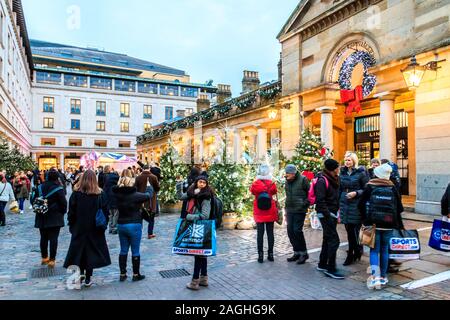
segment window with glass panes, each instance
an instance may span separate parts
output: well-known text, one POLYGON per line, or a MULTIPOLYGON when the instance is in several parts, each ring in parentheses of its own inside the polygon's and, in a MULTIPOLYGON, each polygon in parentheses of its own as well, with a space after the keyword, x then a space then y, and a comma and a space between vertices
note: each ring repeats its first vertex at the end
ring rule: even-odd
POLYGON ((99 116, 106 116, 106 102, 104 101, 97 101, 96 104, 96 115, 99 116))
POLYGON ((52 118, 44 118, 43 121, 43 127, 46 128, 52 128, 50 129, 54 128, 54 119, 52 118))
POLYGON ((44 97, 43 100, 43 112, 54 112, 54 107, 55 101, 54 97, 44 97))
POLYGON ((122 91, 133 92, 137 91, 135 89, 136 83, 135 81, 119 80, 116 79, 115 82, 115 90, 118 91, 122 91))
POLYGON ((91 88, 102 89, 112 90, 112 79, 106 78, 95 77, 91 77, 90 84, 90 86, 91 88))
POLYGON ((87 81, 87 76, 73 75, 69 74, 65 74, 64 77, 64 84, 67 86, 83 87, 87 88, 88 80, 87 81))
POLYGON ((96 124, 96 130, 99 131, 105 131, 105 121, 97 121, 96 124))
POLYGON ((138 82, 138 91, 139 93, 156 94, 158 93, 158 84, 141 82, 138 82))
POLYGON ((181 90, 181 96, 186 97, 198 97, 198 88, 182 87, 181 90))
POLYGON ((144 105, 144 109, 143 114, 144 119, 152 119, 152 106, 150 105, 144 105))
POLYGON ((58 84, 61 84, 62 75, 59 73, 46 72, 38 71, 36 74, 37 77, 36 81, 39 83, 58 84))
POLYGON ((173 118, 173 107, 167 106, 165 108, 165 120, 172 120, 173 118))
POLYGON ((72 119, 71 122, 71 129, 74 130, 80 130, 80 120, 76 119, 72 119))
POLYGON ((121 103, 120 106, 120 117, 129 117, 130 115, 130 104, 128 103, 121 103))
POLYGON ((81 114, 81 100, 77 99, 71 99, 71 114, 81 114))
POLYGON ((148 132, 152 129, 152 125, 148 123, 145 123, 144 126, 144 132, 148 132))
POLYGON ((174 96, 178 96, 179 94, 179 88, 178 86, 164 85, 160 85, 160 94, 163 95, 174 96))
POLYGON ((121 122, 120 126, 121 132, 129 132, 129 123, 127 122, 121 122))

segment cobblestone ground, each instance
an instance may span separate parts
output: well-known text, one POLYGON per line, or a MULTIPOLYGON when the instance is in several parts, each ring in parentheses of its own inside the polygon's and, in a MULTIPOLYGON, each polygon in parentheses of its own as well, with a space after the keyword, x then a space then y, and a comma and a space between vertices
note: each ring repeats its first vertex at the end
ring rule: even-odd
MULTIPOLYGON (((142 272, 148 278, 135 284, 130 281, 121 284, 118 280, 119 274, 118 263, 119 243, 117 235, 107 235, 111 255, 112 265, 94 272, 94 286, 88 289, 76 290, 66 290, 67 274, 52 277, 36 278, 32 277, 32 271, 40 270, 45 271, 46 267, 40 267, 39 232, 34 227, 34 214, 28 210, 22 215, 14 215, 7 213, 7 226, 0 229, 0 299, 4 300, 39 299, 87 300, 94 299, 108 300, 115 299, 140 300, 144 299, 157 300, 208 300, 215 299, 235 300, 261 300, 272 299, 276 300, 325 299, 333 300, 392 299, 450 299, 450 281, 443 282, 413 290, 403 290, 400 285, 415 280, 424 278, 450 269, 450 255, 437 252, 426 247, 430 230, 424 230, 421 234, 423 249, 421 260, 404 263, 399 274, 391 276, 389 286, 382 291, 369 291, 366 287, 368 256, 367 252, 360 262, 349 267, 341 266, 346 254, 346 245, 342 243, 338 254, 338 263, 347 277, 344 281, 329 279, 315 269, 317 263, 322 236, 321 231, 306 229, 305 232, 308 248, 311 252, 309 262, 302 266, 286 262, 286 258, 293 253, 284 228, 276 228, 275 262, 257 263, 256 240, 256 231, 222 230, 218 232, 218 256, 209 259, 208 264, 211 287, 195 292, 185 289, 185 284, 190 280, 190 276, 167 279, 161 277, 160 271, 183 268, 191 273, 193 268, 193 257, 176 256, 171 254, 171 243, 178 215, 163 215, 157 219, 155 230, 157 239, 147 240, 145 231, 141 246, 142 272)), ((57 268, 62 266, 69 245, 70 235, 67 227, 62 229, 58 247, 57 268)), ((430 223, 406 221, 407 229, 431 227, 430 223)), ((345 229, 340 224, 339 231, 341 242, 346 242, 345 229)))

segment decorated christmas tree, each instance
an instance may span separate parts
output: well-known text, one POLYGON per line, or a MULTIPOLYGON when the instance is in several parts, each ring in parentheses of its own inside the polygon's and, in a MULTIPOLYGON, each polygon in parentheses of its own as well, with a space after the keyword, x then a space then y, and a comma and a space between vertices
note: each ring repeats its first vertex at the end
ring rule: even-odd
POLYGON ((325 147, 320 138, 314 135, 310 129, 307 129, 301 133, 300 141, 296 147, 294 156, 292 159, 292 163, 295 164, 300 172, 311 180, 318 172, 322 170, 324 161, 332 156, 332 153, 325 147))
POLYGON ((0 138, 0 170, 6 170, 8 174, 12 175, 15 171, 24 171, 33 170, 38 165, 33 161, 31 157, 23 155, 15 146, 12 150, 9 148, 8 144, 5 139, 0 138))
POLYGON ((189 170, 188 166, 182 160, 177 151, 173 145, 172 141, 169 140, 169 145, 167 150, 161 158, 160 161, 161 174, 162 178, 160 185, 160 191, 158 195, 162 203, 168 205, 176 204, 178 200, 176 196, 176 183, 178 178, 184 179, 188 174, 189 170))

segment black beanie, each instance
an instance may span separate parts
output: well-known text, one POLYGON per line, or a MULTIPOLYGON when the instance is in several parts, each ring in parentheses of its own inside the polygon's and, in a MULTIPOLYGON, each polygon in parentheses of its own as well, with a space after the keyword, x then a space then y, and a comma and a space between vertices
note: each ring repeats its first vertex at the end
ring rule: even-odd
POLYGON ((197 182, 200 180, 203 180, 209 184, 208 177, 208 176, 203 174, 199 176, 194 180, 197 182))
POLYGON ((333 171, 338 168, 339 168, 340 165, 339 164, 336 160, 332 159, 327 159, 324 164, 325 165, 325 169, 329 171, 333 171))

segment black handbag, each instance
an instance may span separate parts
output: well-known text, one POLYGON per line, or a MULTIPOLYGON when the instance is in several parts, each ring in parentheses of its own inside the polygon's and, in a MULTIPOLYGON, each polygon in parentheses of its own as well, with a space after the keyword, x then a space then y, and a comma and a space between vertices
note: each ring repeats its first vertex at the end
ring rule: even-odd
POLYGON ((141 209, 142 218, 147 222, 150 222, 155 217, 155 213, 150 210, 149 210, 143 206, 141 209))

